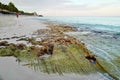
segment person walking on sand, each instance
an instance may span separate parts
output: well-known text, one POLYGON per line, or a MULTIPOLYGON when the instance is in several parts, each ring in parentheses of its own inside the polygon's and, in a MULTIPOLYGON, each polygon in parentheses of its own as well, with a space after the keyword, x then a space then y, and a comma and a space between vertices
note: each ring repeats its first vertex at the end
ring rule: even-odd
POLYGON ((18 19, 19 15, 16 11, 16 16, 18 19))

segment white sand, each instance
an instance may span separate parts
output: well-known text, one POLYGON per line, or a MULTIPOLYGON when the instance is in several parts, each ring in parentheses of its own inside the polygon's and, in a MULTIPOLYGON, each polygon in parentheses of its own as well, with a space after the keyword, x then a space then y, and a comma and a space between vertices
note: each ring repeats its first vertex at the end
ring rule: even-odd
MULTIPOLYGON (((14 16, 0 16, 0 38, 10 38, 16 36, 20 37, 21 36, 31 37, 34 31, 38 31, 36 30, 41 29, 47 28, 46 25, 42 24, 39 20, 32 19, 35 17, 21 16, 18 18, 17 18, 14 16)), ((13 39, 9 39, 11 40, 7 40, 7 41, 15 43, 16 39, 15 40, 13 39)))

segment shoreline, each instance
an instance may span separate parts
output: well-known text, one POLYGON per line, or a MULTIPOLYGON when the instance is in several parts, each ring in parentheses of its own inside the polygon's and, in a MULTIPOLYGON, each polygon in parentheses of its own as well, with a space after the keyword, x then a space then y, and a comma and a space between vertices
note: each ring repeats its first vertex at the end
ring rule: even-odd
MULTIPOLYGON (((6 46, 7 45, 14 47, 19 50, 19 48, 23 48, 20 50, 26 50, 26 48, 30 48, 25 52, 25 54, 27 57, 26 53, 28 53, 28 52, 32 54, 35 53, 36 56, 36 53, 38 57, 37 59, 46 53, 49 54, 50 52, 50 57, 46 58, 43 58, 42 64, 44 63, 45 68, 45 72, 49 73, 53 73, 54 71, 60 74, 68 72, 79 73, 88 74, 92 73, 96 73, 98 71, 91 71, 95 69, 94 68, 99 71, 105 72, 107 72, 100 67, 99 66, 101 65, 91 65, 88 60, 84 59, 85 55, 87 55, 91 54, 91 53, 81 41, 75 40, 77 39, 73 37, 68 35, 65 35, 64 32, 74 31, 77 30, 69 26, 63 26, 55 24, 49 24, 48 27, 50 29, 45 29, 37 30, 37 33, 35 34, 39 35, 37 37, 39 38, 44 35, 45 36, 41 39, 36 41, 36 39, 28 38, 27 41, 33 45, 37 45, 41 46, 42 44, 42 49, 40 46, 40 48, 35 46, 29 47, 24 46, 26 45, 15 45, 11 44, 9 45, 7 42, 6 46), (59 65, 63 63, 64 63, 64 61, 72 62, 72 64, 67 64, 65 63, 67 66, 65 66, 59 65), (49 66, 45 65, 49 63, 47 62, 51 63, 52 62, 52 63, 51 67, 50 71, 47 67, 49 66), (56 66, 58 65, 61 67, 55 67, 55 70, 53 66, 52 65, 56 66), (54 46, 53 50, 51 50, 51 45, 54 46), (70 70, 71 71, 67 70, 65 67, 68 67, 70 70), (90 70, 87 69, 87 66, 89 66, 90 70), (71 69, 69 68, 73 68, 73 72, 71 69), (77 72, 78 69, 80 69, 81 70, 77 72), (62 59, 63 59, 63 61, 59 61, 62 59), (83 62, 79 61, 81 60, 85 62, 83 62), (66 69, 66 72, 65 70, 64 70, 62 69, 66 69), (53 68, 53 70, 51 70, 51 69, 53 68), (51 61, 56 61, 54 62, 51 61), (74 64, 75 66, 72 65, 74 64), (57 62, 59 63, 56 63, 57 62), (82 64, 83 63, 85 64, 82 64)), ((17 58, 20 57, 16 54, 11 54, 13 55, 17 58)), ((28 62, 28 66, 33 64, 29 64, 28 62)), ((36 58, 35 56, 33 59, 36 58)), ((110 74, 109 74, 110 76, 112 75, 110 74)), ((25 40, 24 38, 23 41, 25 40)), ((12 47, 8 47, 10 48, 12 47)), ((37 64, 39 64, 38 62, 37 64)))

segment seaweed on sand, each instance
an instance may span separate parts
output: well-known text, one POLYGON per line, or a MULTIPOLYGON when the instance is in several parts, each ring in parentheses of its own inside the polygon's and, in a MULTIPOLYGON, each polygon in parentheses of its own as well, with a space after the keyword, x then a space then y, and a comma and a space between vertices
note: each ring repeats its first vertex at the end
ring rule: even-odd
MULTIPOLYGON (((85 55, 89 55, 92 54, 85 46, 85 44, 78 40, 72 36, 71 36, 64 34, 64 32, 75 31, 76 29, 71 27, 58 25, 50 24, 49 25, 50 30, 47 30, 47 35, 46 33, 44 37, 41 41, 37 41, 34 39, 28 39, 29 43, 33 44, 33 46, 27 46, 23 44, 15 45, 16 44, 10 45, 10 44, 4 48, 0 48, 0 55, 3 56, 8 56, 6 55, 14 56, 18 59, 27 63, 23 65, 26 66, 27 66, 35 70, 36 71, 40 71, 48 73, 48 74, 53 73, 57 73, 61 75, 62 75, 65 73, 74 73, 84 75, 85 73, 85 75, 93 73, 101 72, 102 73, 107 73, 112 77, 116 79, 117 79, 117 76, 110 71, 106 66, 105 63, 108 64, 107 61, 104 60, 104 61, 99 57, 97 57, 97 63, 95 64, 90 64, 88 60, 85 57, 85 55), (47 54, 48 55, 50 55, 47 57, 42 57, 47 54), (42 47, 38 47, 35 45, 38 45, 42 47)), ((37 35, 40 35, 45 33, 46 29, 42 31, 42 33, 38 30, 39 31, 37 35)), ((112 69, 112 67, 108 67, 111 69, 112 69)))

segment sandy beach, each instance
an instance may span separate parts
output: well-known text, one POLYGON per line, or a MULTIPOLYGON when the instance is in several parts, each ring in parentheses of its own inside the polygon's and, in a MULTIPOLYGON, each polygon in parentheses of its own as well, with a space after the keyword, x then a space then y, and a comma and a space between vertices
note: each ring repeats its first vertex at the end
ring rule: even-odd
MULTIPOLYGON (((32 20, 32 17, 28 16, 20 16, 19 18, 15 18, 17 17, 13 15, 12 17, 12 15, 8 15, 4 16, 5 15, 2 16, 1 14, 0 18, 1 16, 0 23, 1 21, 0 30, 0 38, 9 38, 17 36, 18 37, 22 36, 27 37, 32 37, 33 32, 38 31, 36 30, 41 29, 48 28, 46 26, 41 23, 37 20, 32 20)), ((16 38, 15 40, 13 39, 9 40, 6 41, 13 42, 15 43, 16 41, 16 38)))
MULTIPOLYGON (((44 24, 38 20, 34 19, 34 17, 24 16, 19 16, 21 17, 17 18, 14 16, 5 16, 1 15, 0 22, 0 42, 5 41, 7 41, 6 45, 8 45, 3 48, 0 48, 0 53, 4 53, 4 49, 8 51, 6 51, 6 55, 15 56, 13 57, 0 57, 0 80, 22 80, 67 80, 65 79, 72 80, 113 80, 112 77, 115 78, 117 77, 113 74, 109 73, 109 70, 103 69, 105 67, 101 67, 103 64, 100 58, 99 57, 97 58, 98 62, 95 64, 91 64, 86 58, 85 60, 85 55, 92 54, 81 41, 77 40, 74 36, 71 36, 64 33, 76 31, 76 29, 70 26, 53 24, 50 23, 44 24), (47 48, 46 47, 51 49, 52 48, 48 45, 54 45, 53 53, 49 54, 52 51, 48 51, 46 52, 43 50, 47 48), (26 45, 22 46, 23 49, 19 49, 21 46, 19 48, 18 43, 21 44, 25 44, 26 45), (13 52, 9 51, 14 47, 10 48, 15 44, 14 46, 16 50, 13 52), (41 59, 41 56, 44 56, 45 54, 50 55, 49 57, 45 57, 41 59), (20 59, 20 63, 15 61, 19 59, 20 59), (20 53, 18 57, 17 49, 20 53), (26 56, 30 56, 28 57, 26 59, 26 56), (21 40, 19 39, 24 39, 25 40, 21 40), (25 46, 30 45, 27 47, 25 46), (12 43, 14 43, 13 44, 9 44, 12 43), (45 48, 40 48, 43 47, 45 48), (9 53, 11 52, 12 54, 9 53), (36 57, 37 54, 37 59, 36 57), (99 63, 100 60, 100 65, 99 63)), ((6 56, 3 54, 2 54, 2 55, 6 56)))

